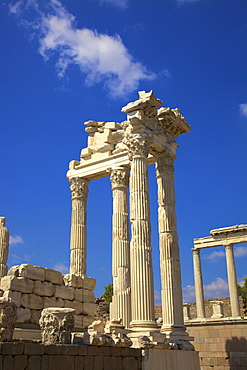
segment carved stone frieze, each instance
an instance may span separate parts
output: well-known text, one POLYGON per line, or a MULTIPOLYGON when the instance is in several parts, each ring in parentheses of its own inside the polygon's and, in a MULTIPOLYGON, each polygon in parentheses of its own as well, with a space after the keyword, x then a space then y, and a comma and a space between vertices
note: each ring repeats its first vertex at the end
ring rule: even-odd
POLYGON ((72 199, 77 198, 85 198, 87 199, 88 190, 88 186, 89 180, 88 180, 84 178, 76 177, 72 177, 74 178, 70 178, 69 180, 71 184, 70 188, 72 196, 72 199))
POLYGON ((42 312, 39 322, 41 330, 42 338, 42 344, 71 344, 71 332, 73 328, 74 324, 74 316, 75 310, 68 308, 45 308, 42 312))
POLYGON ((8 341, 12 341, 15 325, 17 318, 17 311, 16 313, 17 308, 15 303, 8 298, 2 297, 0 299, 0 340, 1 342, 8 341))

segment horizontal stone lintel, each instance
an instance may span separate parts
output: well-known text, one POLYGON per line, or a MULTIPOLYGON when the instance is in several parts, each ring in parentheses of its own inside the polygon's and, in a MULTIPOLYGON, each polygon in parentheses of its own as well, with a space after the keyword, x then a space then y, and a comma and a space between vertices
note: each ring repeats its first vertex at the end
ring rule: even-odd
POLYGON ((237 233, 235 232, 232 234, 227 234, 227 236, 223 235, 218 235, 201 238, 194 239, 194 248, 197 249, 209 248, 213 247, 224 246, 231 244, 235 244, 246 243, 247 241, 247 232, 241 232, 237 233))

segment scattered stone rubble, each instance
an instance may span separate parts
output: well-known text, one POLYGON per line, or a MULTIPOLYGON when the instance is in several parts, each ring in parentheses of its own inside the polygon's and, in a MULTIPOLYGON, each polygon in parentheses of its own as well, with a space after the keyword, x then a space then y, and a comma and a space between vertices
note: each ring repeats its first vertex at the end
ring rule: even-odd
POLYGON ((94 315, 96 308, 95 299, 93 291, 96 283, 95 279, 87 277, 81 277, 68 274, 64 275, 58 271, 46 268, 26 264, 10 267, 7 276, 1 277, 0 290, 3 298, 10 299, 17 305, 17 319, 16 326, 23 327, 27 324, 33 324, 33 327, 38 326, 41 315, 41 311, 46 308, 53 307, 64 308, 71 308, 75 310, 74 320, 75 318, 75 330, 86 328, 95 320, 94 315))

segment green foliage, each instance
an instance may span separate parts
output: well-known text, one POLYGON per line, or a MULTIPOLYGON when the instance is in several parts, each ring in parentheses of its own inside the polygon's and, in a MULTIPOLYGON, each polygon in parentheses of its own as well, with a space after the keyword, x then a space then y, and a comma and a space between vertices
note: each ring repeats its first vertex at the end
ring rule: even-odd
POLYGON ((238 283, 238 291, 239 295, 243 298, 243 302, 245 310, 245 313, 247 313, 247 277, 244 278, 244 282, 243 286, 240 286, 238 283))
POLYGON ((111 301, 112 303, 113 289, 113 283, 110 284, 104 288, 105 290, 103 295, 106 301, 110 303, 111 301))

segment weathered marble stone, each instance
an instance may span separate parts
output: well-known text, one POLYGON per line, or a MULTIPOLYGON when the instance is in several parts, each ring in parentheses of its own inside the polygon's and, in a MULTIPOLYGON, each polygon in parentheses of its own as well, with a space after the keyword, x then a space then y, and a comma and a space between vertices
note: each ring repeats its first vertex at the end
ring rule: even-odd
POLYGON ((5 222, 6 218, 4 217, 0 217, 0 277, 5 276, 7 273, 7 266, 6 264, 8 259, 9 245, 9 232, 7 228, 5 226, 5 222))
POLYGON ((93 291, 95 289, 96 283, 96 279, 89 277, 85 276, 83 277, 82 278, 83 282, 83 286, 82 287, 87 290, 93 291))
POLYGON ((11 290, 18 291, 22 293, 32 293, 33 289, 34 283, 32 280, 24 278, 25 277, 8 276, 4 276, 1 280, 1 289, 4 291, 11 290))
POLYGON ((37 280, 44 281, 45 279, 45 268, 37 266, 33 266, 29 264, 21 264, 19 267, 19 276, 21 277, 25 277, 32 280, 37 280))
POLYGON ((63 276, 61 272, 52 269, 46 268, 45 269, 45 280, 57 285, 63 285, 63 276))
POLYGON ((94 303, 83 303, 82 305, 82 309, 83 313, 87 314, 88 315, 93 316, 96 310, 96 304, 94 303))
POLYGON ((22 294, 21 297, 21 306, 26 308, 35 309, 43 309, 43 301, 41 297, 34 294, 22 294))
POLYGON ((74 289, 73 287, 65 286, 56 286, 56 288, 55 292, 54 297, 56 297, 69 300, 73 300, 74 298, 74 289))
POLYGON ((74 299, 77 301, 89 303, 95 303, 95 297, 93 292, 88 290, 80 289, 75 288, 74 293, 74 299))
POLYGON ((0 341, 2 342, 7 341, 11 341, 13 337, 13 334, 16 321, 17 317, 16 308, 17 310, 15 303, 6 298, 2 297, 0 299, 0 341))
POLYGON ((29 322, 31 318, 31 310, 27 308, 23 308, 19 307, 17 309, 17 321, 18 323, 22 323, 29 322))
POLYGON ((64 300, 60 299, 62 298, 50 297, 44 297, 43 300, 43 306, 45 310, 45 308, 54 307, 62 307, 60 308, 64 307, 64 300))
POLYGON ((12 300, 16 305, 18 307, 20 307, 21 297, 21 293, 16 291, 8 291, 10 290, 3 292, 3 296, 4 298, 12 300))
POLYGON ((39 310, 31 310, 31 320, 30 318, 31 323, 38 324, 39 324, 40 316, 41 318, 41 312, 43 311, 39 310))
POLYGON ((43 282, 39 281, 35 281, 34 284, 33 293, 40 296, 44 296, 51 297, 55 292, 55 288, 56 288, 51 282, 45 281, 43 282))
POLYGON ((71 332, 73 328, 74 324, 74 310, 69 308, 58 308, 52 307, 43 310, 39 321, 41 329, 42 337, 42 343, 47 345, 50 344, 71 344, 71 332))

